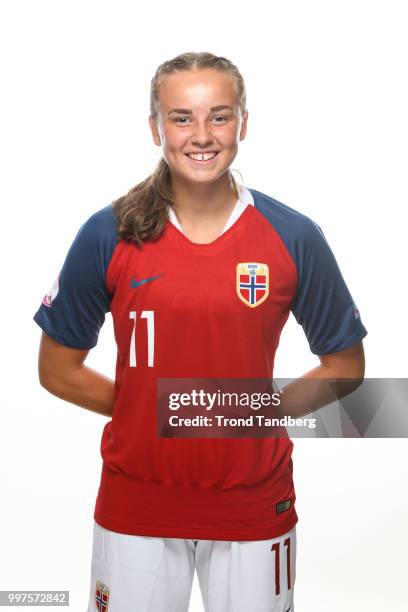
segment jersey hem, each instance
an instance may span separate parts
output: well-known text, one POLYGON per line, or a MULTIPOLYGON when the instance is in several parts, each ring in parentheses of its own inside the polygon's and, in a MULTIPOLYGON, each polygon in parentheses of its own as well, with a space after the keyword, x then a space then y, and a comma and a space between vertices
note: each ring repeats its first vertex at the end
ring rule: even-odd
POLYGON ((74 340, 68 339, 62 334, 56 331, 43 317, 40 309, 33 317, 33 319, 41 329, 57 342, 62 345, 83 350, 89 350, 95 347, 97 343, 89 343, 85 344, 74 340))
POLYGON ((368 332, 364 327, 356 333, 343 340, 328 344, 324 347, 320 349, 314 346, 310 346, 310 349, 313 354, 320 355, 332 353, 340 351, 349 348, 355 344, 360 340, 367 336, 368 332))
POLYGON ((123 523, 113 520, 107 516, 98 512, 94 512, 94 520, 101 526, 111 531, 132 535, 189 539, 217 540, 234 541, 250 541, 271 539, 283 535, 289 531, 297 524, 298 520, 297 513, 294 511, 284 522, 280 522, 279 526, 259 529, 240 529, 230 530, 214 528, 192 527, 168 527, 139 525, 131 523, 123 523))

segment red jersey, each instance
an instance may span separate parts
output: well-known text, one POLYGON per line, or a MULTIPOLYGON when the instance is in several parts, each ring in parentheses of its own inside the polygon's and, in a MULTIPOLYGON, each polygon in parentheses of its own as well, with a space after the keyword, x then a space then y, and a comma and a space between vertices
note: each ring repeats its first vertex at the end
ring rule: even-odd
POLYGON ((318 355, 344 350, 367 334, 332 252, 319 226, 306 216, 260 192, 242 187, 240 198, 223 233, 209 244, 192 243, 176 224, 173 212, 158 240, 145 242, 142 247, 117 239, 115 213, 111 203, 92 215, 81 227, 69 251, 53 289, 45 297, 33 320, 59 343, 82 349, 94 348, 107 311, 112 314, 117 352, 113 417, 104 427, 101 441, 102 473, 94 514, 95 521, 107 529, 128 534, 165 537, 226 540, 256 540, 274 538, 290 530, 297 521, 292 473, 292 440, 283 438, 225 438, 179 439, 158 437, 156 430, 156 387, 158 378, 271 378, 281 331, 291 311, 304 330, 312 352, 318 355), (241 280, 237 280, 237 266, 241 266, 241 280))

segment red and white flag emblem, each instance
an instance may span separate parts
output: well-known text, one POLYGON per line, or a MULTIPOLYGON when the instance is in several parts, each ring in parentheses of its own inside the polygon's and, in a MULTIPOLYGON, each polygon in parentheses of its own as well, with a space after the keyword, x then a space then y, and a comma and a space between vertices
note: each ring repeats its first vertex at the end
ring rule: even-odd
POLYGON ((266 300, 269 294, 269 269, 267 264, 251 262, 237 263, 236 280, 236 288, 238 296, 245 304, 251 307, 256 307, 266 300))
POLYGON ((109 588, 104 584, 101 581, 97 580, 96 583, 95 599, 96 607, 99 612, 108 612, 109 598, 109 588))

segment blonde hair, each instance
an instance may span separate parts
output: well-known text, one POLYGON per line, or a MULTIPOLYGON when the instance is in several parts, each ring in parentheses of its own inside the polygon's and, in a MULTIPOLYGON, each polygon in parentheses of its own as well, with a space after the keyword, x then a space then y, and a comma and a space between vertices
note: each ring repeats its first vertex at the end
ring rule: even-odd
MULTIPOLYGON (((155 240, 161 235, 167 220, 167 208, 174 205, 171 187, 171 180, 170 169, 163 156, 152 174, 134 187, 127 193, 114 201, 113 205, 118 221, 118 238, 141 246, 145 240, 155 240)), ((242 115, 246 112, 246 94, 244 80, 237 67, 227 58, 206 52, 188 52, 179 55, 159 65, 151 81, 150 100, 150 116, 156 121, 159 102, 159 87, 162 80, 166 75, 181 71, 208 69, 213 69, 231 75, 236 85, 239 104, 242 115)), ((239 184, 229 168, 228 172, 232 186, 238 198, 239 184)))

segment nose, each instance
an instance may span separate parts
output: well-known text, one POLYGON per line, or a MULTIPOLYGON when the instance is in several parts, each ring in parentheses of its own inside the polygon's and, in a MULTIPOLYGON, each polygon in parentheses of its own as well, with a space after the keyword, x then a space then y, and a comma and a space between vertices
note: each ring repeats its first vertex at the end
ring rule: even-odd
POLYGON ((207 146, 213 142, 213 138, 210 127, 207 121, 203 119, 202 121, 197 121, 195 124, 195 128, 191 139, 193 144, 199 145, 201 148, 207 146))

